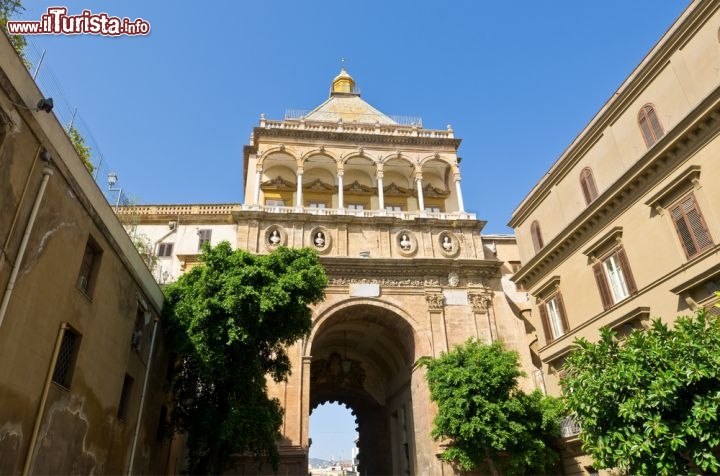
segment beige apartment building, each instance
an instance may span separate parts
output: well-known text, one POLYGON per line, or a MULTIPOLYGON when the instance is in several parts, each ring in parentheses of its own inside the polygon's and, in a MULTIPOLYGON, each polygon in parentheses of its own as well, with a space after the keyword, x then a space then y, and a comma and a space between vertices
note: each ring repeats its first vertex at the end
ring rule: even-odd
POLYGON ((108 203, 79 158, 63 128, 4 34, 0 36, 0 269, 0 474, 138 474, 161 473, 175 463, 169 459, 169 443, 160 437, 166 414, 164 384, 168 362, 159 321, 163 295, 108 203))
MULTIPOLYGON (((244 151, 245 203, 220 205, 144 205, 120 210, 131 234, 149 245, 158 254, 157 280, 168 283, 197 263, 201 244, 227 240, 235 247, 255 253, 269 253, 278 246, 309 247, 317 251, 330 279, 325 301, 314 308, 312 334, 289 349, 293 371, 287 383, 271 385, 271 395, 280 399, 285 410, 280 449, 284 459, 280 474, 296 475, 308 472, 309 418, 313 408, 326 402, 341 402, 353 410, 357 418, 360 475, 455 475, 455 470, 438 459, 441 448, 430 436, 435 408, 430 402, 424 369, 416 364, 422 356, 436 356, 471 337, 488 342, 499 338, 518 352, 526 369, 534 368, 520 310, 527 294, 517 293, 510 277, 520 264, 513 235, 480 235, 485 223, 464 209, 458 153, 460 142, 449 125, 445 130, 424 129, 420 118, 391 117, 375 109, 356 92, 355 81, 344 69, 332 82, 330 98, 311 111, 289 111, 283 120, 261 119, 244 151)), ((540 374, 532 372, 523 385, 530 390, 542 381, 540 374)), ((256 463, 239 460, 238 473, 254 473, 256 463)))
MULTIPOLYGON (((531 294, 531 321, 535 330, 533 357, 542 362, 548 393, 559 396, 558 378, 564 358, 578 337, 596 340, 603 325, 617 330, 620 335, 647 326, 650 319, 658 317, 670 322, 678 315, 693 314, 700 306, 709 308, 718 299, 712 294, 720 288, 720 142, 720 1, 694 0, 515 210, 509 224, 516 232, 522 266, 512 279, 531 294)), ((588 458, 579 456, 578 427, 569 419, 564 424, 565 474, 583 474, 594 471, 588 458)))

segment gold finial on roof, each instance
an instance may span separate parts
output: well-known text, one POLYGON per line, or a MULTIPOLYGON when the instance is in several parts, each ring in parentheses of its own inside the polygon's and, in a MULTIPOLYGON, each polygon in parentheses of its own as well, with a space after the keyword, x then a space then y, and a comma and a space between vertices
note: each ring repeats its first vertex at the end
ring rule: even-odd
POLYGON ((341 58, 341 72, 334 78, 332 83, 331 94, 341 93, 350 94, 356 92, 355 87, 355 82, 353 78, 348 74, 344 67, 345 58, 341 58))

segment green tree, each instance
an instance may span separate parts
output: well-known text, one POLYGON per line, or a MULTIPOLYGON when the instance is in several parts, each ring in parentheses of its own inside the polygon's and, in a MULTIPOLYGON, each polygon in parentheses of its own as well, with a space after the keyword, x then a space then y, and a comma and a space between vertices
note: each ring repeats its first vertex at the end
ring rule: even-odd
POLYGON ((567 407, 578 419, 582 426, 581 438, 586 452, 592 456, 597 468, 620 468, 632 474, 685 474, 693 472, 719 473, 720 425, 717 412, 720 405, 720 319, 701 310, 695 317, 678 317, 672 329, 658 319, 646 331, 634 331, 626 339, 618 340, 612 331, 603 328, 599 342, 593 343, 581 338, 564 363, 565 375, 561 382, 567 407))
POLYGON ((442 455, 444 460, 457 464, 463 471, 475 470, 486 464, 490 473, 529 474, 550 470, 559 458, 551 443, 559 436, 559 420, 563 412, 558 398, 546 397, 538 389, 528 395, 518 388, 518 378, 524 375, 519 366, 517 353, 505 350, 499 340, 488 346, 472 339, 437 358, 425 358, 420 362, 427 366, 427 376, 432 400, 438 404, 438 413, 434 420, 433 438, 449 440, 449 445, 442 455))
MULTIPOLYGON (((7 27, 7 22, 9 20, 25 10, 25 9, 20 0, 0 0, 0 26, 5 33, 8 33, 7 27)), ((31 65, 25 54, 25 49, 27 45, 27 41, 25 37, 21 35, 10 35, 8 34, 9 40, 25 65, 29 69, 31 65)))
POLYGON ((91 155, 91 148, 86 143, 85 139, 73 125, 68 125, 66 131, 76 151, 89 173, 92 174, 95 168, 90 159, 91 155))
POLYGON ((194 268, 165 290, 167 299, 164 310, 171 347, 178 356, 172 386, 173 407, 171 413, 171 426, 176 431, 187 431, 191 474, 221 473, 227 468, 231 454, 253 454, 259 461, 268 459, 276 470, 279 458, 276 446, 283 413, 279 401, 268 397, 266 379, 268 375, 278 382, 286 379, 291 370, 286 348, 307 334, 311 328, 311 311, 308 306, 323 299, 328 277, 312 249, 292 249, 281 247, 268 255, 253 255, 241 250, 233 251, 226 241, 213 248, 205 247, 202 253, 203 264, 194 268))

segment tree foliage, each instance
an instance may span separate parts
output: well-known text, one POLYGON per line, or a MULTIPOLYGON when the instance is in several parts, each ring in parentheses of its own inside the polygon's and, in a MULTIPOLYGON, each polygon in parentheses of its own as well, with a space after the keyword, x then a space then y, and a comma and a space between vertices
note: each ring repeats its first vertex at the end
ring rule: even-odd
POLYGON ((635 331, 620 342, 612 331, 603 328, 599 342, 591 343, 583 339, 577 341, 577 348, 568 357, 564 366, 567 375, 561 380, 567 406, 579 420, 582 426, 581 438, 585 449, 594 459, 597 468, 620 468, 634 474, 685 474, 693 472, 719 473, 720 425, 717 412, 720 405, 720 318, 699 311, 695 317, 678 317, 672 329, 656 319, 646 331, 635 331))
POLYGON ((314 250, 281 248, 268 255, 253 255, 241 250, 233 251, 226 241, 213 248, 205 247, 202 253, 203 265, 194 268, 166 289, 165 316, 167 320, 170 345, 178 357, 172 385, 173 407, 171 413, 171 425, 175 431, 187 431, 191 474, 221 473, 228 466, 230 455, 237 453, 253 454, 258 459, 269 460, 276 469, 279 459, 276 446, 283 413, 278 400, 267 397, 266 376, 278 381, 286 379, 291 370, 286 348, 307 334, 311 328, 311 311, 308 306, 323 299, 327 278, 314 250))
POLYGON ((88 172, 92 174, 95 168, 91 161, 91 148, 86 143, 85 139, 73 125, 69 125, 66 129, 66 131, 79 157, 80 157, 88 172))
POLYGON ((432 436, 437 439, 450 439, 450 444, 442 454, 443 459, 456 464, 463 470, 477 469, 486 463, 492 473, 531 474, 549 470, 559 458, 551 444, 559 436, 559 420, 562 414, 560 400, 544 396, 538 389, 528 395, 518 388, 518 378, 524 375, 519 366, 517 353, 505 350, 501 342, 486 345, 469 339, 464 345, 459 346, 435 359, 424 359, 431 396, 438 406, 432 436))
MULTIPOLYGON (((0 27, 8 34, 7 25, 8 21, 25 10, 25 9, 20 0, 0 0, 0 27)), ((28 69, 30 69, 31 65, 25 54, 25 49, 27 46, 27 41, 25 37, 21 35, 9 35, 8 33, 9 40, 20 58, 28 69)))

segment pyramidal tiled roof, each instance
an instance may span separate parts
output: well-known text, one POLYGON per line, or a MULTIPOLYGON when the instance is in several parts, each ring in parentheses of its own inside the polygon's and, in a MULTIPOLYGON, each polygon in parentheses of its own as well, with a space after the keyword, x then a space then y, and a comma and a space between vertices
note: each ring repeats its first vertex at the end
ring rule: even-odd
POLYGON ((343 94, 333 95, 327 100, 304 116, 303 119, 311 121, 338 122, 341 118, 343 122, 352 122, 372 124, 378 123, 382 125, 399 125, 395 121, 366 102, 359 95, 353 94, 344 95, 343 94))

